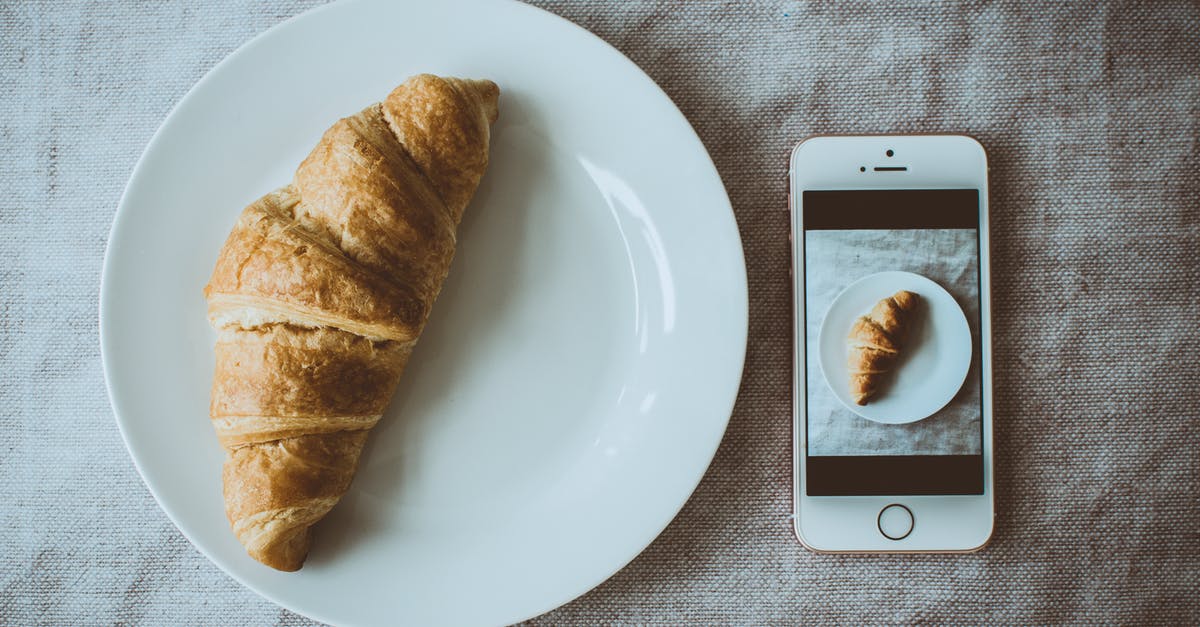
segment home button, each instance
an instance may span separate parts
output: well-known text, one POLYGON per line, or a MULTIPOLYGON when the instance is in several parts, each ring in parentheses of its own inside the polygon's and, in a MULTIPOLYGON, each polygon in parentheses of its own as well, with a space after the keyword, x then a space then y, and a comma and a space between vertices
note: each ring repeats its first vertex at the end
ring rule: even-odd
POLYGON ((882 535, 892 540, 902 540, 910 534, 914 525, 914 517, 910 509, 900 504, 891 504, 882 509, 878 516, 877 525, 882 535))

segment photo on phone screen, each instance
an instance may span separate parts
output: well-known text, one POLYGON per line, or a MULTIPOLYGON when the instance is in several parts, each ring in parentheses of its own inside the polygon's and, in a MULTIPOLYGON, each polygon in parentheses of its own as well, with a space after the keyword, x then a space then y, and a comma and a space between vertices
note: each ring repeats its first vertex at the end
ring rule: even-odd
POLYGON ((979 194, 976 189, 936 189, 932 190, 807 190, 803 192, 803 287, 806 343, 805 360, 807 473, 806 490, 809 496, 983 494, 984 484, 982 446, 983 435, 980 342, 980 275, 979 194), (869 275, 898 269, 926 277, 945 289, 965 314, 970 331, 971 355, 965 381, 946 405, 927 417, 905 424, 886 424, 862 418, 837 399, 823 372, 816 347, 823 319, 836 298, 850 285, 869 275))

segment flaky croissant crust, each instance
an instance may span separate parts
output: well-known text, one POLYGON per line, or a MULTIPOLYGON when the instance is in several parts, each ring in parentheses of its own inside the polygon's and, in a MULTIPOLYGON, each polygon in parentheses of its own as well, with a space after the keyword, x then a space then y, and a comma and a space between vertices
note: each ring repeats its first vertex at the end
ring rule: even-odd
POLYGON ((227 456, 223 473, 226 513, 234 532, 254 559, 283 571, 301 567, 311 543, 311 526, 327 514, 349 488, 369 429, 378 422, 394 391, 456 252, 456 228, 487 166, 491 123, 496 120, 499 89, 491 82, 421 75, 409 79, 380 102, 332 125, 297 170, 292 183, 257 199, 243 211, 220 253, 206 292, 210 322, 218 332, 210 417, 227 456))
POLYGON ((908 291, 899 291, 893 295, 879 301, 868 314, 857 319, 852 326, 848 339, 850 347, 848 368, 850 380, 850 394, 858 405, 866 405, 877 392, 883 375, 892 370, 908 333, 913 314, 920 301, 919 295, 908 291))

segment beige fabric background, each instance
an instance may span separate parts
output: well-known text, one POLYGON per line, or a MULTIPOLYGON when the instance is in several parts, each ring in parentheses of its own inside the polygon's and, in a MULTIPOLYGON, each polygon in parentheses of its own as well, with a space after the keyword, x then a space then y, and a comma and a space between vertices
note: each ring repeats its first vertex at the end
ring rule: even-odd
MULTIPOLYGON (((1195 354, 1200 313, 1200 224, 1197 141, 1200 120, 1200 11, 1195 2, 1096 3, 738 2, 538 2, 593 31, 632 58, 677 102, 710 150, 734 204, 748 261, 752 313, 744 383, 725 441, 694 497, 660 538, 627 568, 582 598, 533 622, 541 624, 1053 623, 1192 624, 1200 623, 1200 398, 1195 354), (984 552, 963 556, 824 557, 803 551, 789 532, 790 334, 785 162, 789 147, 810 133, 961 132, 977 136, 991 152, 998 516, 995 540, 984 552)), ((98 280, 106 236, 122 187, 145 144, 173 104, 212 66, 242 42, 312 4, 307 0, 159 3, 3 2, 0 12, 0 293, 0 624, 310 624, 238 587, 183 539, 149 497, 120 442, 100 374, 96 319, 98 280)))

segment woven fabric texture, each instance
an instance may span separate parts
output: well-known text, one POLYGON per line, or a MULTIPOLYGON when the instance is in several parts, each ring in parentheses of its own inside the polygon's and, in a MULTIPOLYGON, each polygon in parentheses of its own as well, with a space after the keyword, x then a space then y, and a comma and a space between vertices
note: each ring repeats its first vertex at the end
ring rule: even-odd
MULTIPOLYGON (((632 58, 674 99, 710 151, 730 194, 745 247, 750 289, 750 326, 744 382, 728 431, 709 472, 681 514, 646 551, 604 585, 533 623, 550 625, 639 624, 956 623, 1200 624, 1200 381, 1195 354, 1200 316, 1200 6, 1193 2, 627 2, 538 2, 592 31, 632 58), (971 555, 829 556, 806 552, 790 533, 790 295, 785 176, 787 152, 798 140, 814 133, 967 133, 989 149, 991 172, 996 431, 997 527, 990 547, 971 555)), ((105 393, 97 336, 98 285, 106 237, 124 184, 145 145, 174 103, 209 69, 244 41, 312 5, 311 1, 87 2, 0 2, 0 225, 0 566, 0 624, 90 624, 307 625, 311 622, 261 599, 220 572, 180 535, 150 497, 122 444, 105 393)))

